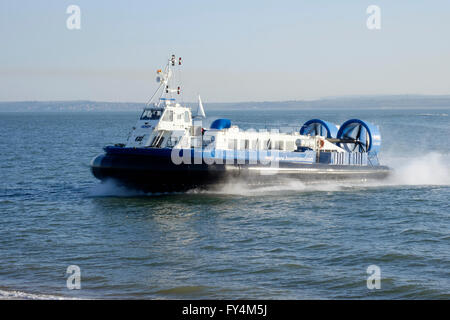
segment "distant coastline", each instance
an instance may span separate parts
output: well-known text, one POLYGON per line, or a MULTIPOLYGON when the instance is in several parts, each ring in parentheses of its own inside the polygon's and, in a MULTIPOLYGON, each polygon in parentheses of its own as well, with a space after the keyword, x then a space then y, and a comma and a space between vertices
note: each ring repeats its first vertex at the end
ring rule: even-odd
MULTIPOLYGON (((440 109, 450 109, 450 95, 383 95, 381 96, 365 96, 333 97, 314 100, 276 101, 250 102, 230 102, 224 103, 216 102, 212 103, 204 102, 205 106, 209 109, 223 110, 252 109, 314 109, 318 108, 327 109, 419 109, 427 108, 440 109)), ((114 112, 139 111, 145 106, 145 103, 133 102, 107 102, 83 100, 77 100, 75 101, 20 101, 0 102, 0 112, 105 112, 109 111, 114 112)), ((187 102, 187 106, 196 106, 198 102, 187 102)))

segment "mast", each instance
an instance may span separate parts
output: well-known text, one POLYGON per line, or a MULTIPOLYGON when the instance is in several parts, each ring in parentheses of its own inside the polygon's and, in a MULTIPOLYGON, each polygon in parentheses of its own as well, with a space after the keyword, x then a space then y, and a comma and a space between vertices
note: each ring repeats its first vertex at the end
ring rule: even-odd
POLYGON ((173 74, 172 67, 175 67, 176 63, 180 67, 182 60, 181 56, 178 59, 178 64, 176 56, 172 54, 167 63, 163 71, 161 68, 156 71, 157 75, 156 80, 160 85, 148 101, 146 105, 151 105, 152 101, 156 107, 160 107, 162 102, 164 102, 163 107, 169 103, 176 100, 173 98, 173 94, 181 94, 181 89, 180 85, 176 86, 173 86, 173 80, 172 82, 173 74), (153 102, 154 97, 158 97, 158 101, 156 102, 153 102))

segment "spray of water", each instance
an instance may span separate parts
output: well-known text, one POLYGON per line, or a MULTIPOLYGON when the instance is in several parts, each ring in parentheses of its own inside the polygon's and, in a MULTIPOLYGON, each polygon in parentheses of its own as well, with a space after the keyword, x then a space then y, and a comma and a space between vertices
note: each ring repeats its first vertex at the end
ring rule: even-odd
POLYGON ((192 193, 203 193, 222 194, 252 196, 259 196, 267 194, 284 194, 288 192, 327 192, 350 191, 355 189, 366 188, 397 186, 446 186, 450 185, 450 166, 444 155, 435 152, 431 152, 423 156, 414 157, 410 158, 386 157, 383 162, 392 169, 392 174, 387 178, 383 180, 324 181, 318 182, 302 182, 298 180, 290 179, 286 179, 280 183, 269 185, 249 185, 242 181, 234 181, 224 185, 217 189, 206 191, 193 190, 192 193))
POLYGON ((386 184, 395 185, 450 185, 450 165, 448 161, 448 157, 442 154, 433 152, 420 156, 406 159, 404 158, 386 157, 386 163, 393 169, 393 174, 387 179, 386 184))

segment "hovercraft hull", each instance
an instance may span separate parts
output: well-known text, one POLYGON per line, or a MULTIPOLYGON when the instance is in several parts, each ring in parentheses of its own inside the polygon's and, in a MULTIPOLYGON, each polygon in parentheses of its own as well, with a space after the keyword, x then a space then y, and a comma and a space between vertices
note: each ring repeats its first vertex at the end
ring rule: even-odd
POLYGON ((107 147, 105 153, 94 158, 91 164, 91 169, 94 176, 100 180, 105 181, 111 179, 122 185, 147 192, 172 192, 185 191, 195 188, 211 188, 215 186, 237 180, 250 184, 271 184, 288 179, 296 179, 301 181, 357 179, 382 179, 388 176, 390 169, 385 166, 337 165, 332 165, 320 163, 296 163, 285 161, 280 161, 275 168, 268 165, 232 162, 221 164, 209 164, 202 162, 198 164, 176 164, 171 161, 171 149, 139 149, 107 147))

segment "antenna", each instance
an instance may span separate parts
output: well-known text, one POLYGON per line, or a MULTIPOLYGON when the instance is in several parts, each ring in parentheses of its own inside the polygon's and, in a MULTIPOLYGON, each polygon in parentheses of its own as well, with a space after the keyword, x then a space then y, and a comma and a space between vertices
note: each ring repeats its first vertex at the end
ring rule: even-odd
MULTIPOLYGON (((181 94, 181 86, 179 85, 173 88, 171 81, 173 74, 171 67, 175 66, 177 61, 176 57, 173 53, 168 60, 167 64, 164 69, 165 70, 159 69, 155 72, 157 73, 156 82, 159 83, 159 87, 157 89, 148 101, 147 104, 148 106, 159 93, 159 97, 158 102, 154 104, 160 107, 161 101, 168 101, 172 101, 176 100, 172 96, 172 94, 181 94)), ((182 59, 180 56, 178 59, 178 66, 181 66, 182 59)))

